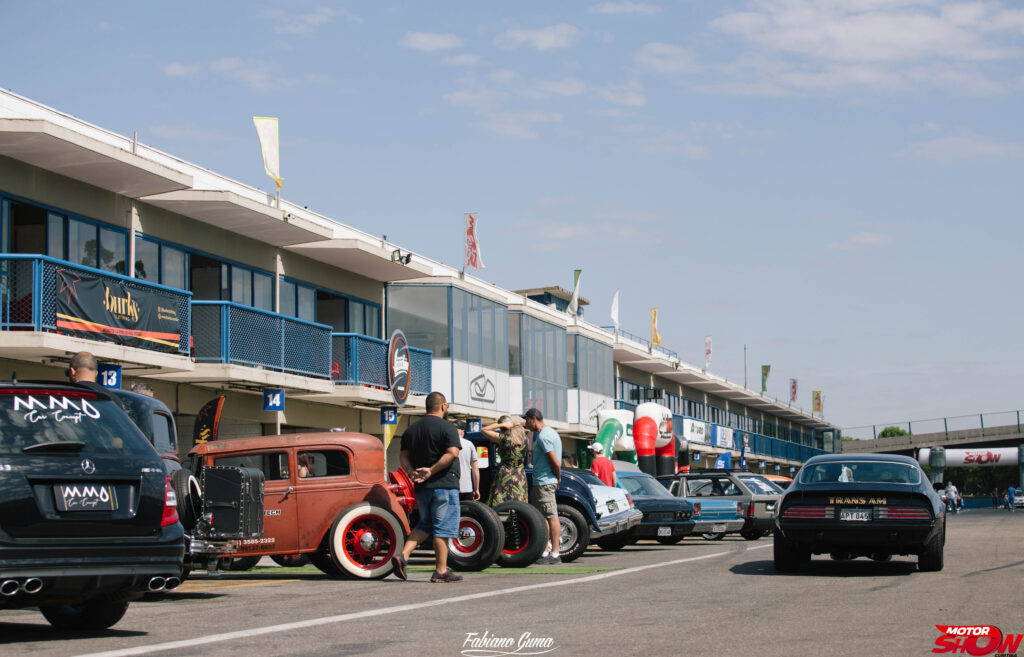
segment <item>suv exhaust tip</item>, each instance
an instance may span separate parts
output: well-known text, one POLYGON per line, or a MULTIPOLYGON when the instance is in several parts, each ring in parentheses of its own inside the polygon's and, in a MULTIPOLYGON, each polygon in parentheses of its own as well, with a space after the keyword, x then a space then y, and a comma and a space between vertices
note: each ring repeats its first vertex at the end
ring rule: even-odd
POLYGON ((6 597, 10 597, 16 595, 21 588, 21 584, 18 580, 8 579, 0 583, 0 594, 6 597))
POLYGON ((25 580, 25 581, 21 586, 21 590, 30 595, 35 594, 41 591, 43 587, 43 581, 39 578, 32 577, 25 580))
POLYGON ((166 586, 166 580, 164 577, 156 576, 150 579, 147 585, 148 591, 157 591, 164 590, 166 586))
POLYGON ((174 576, 166 578, 165 583, 164 590, 172 590, 178 587, 181 582, 180 578, 174 576))

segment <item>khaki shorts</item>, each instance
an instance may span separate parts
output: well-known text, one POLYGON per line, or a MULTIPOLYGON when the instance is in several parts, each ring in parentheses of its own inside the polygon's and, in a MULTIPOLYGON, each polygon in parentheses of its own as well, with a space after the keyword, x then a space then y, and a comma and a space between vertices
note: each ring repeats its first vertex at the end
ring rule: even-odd
POLYGON ((557 484, 545 484, 547 485, 531 486, 529 493, 530 503, 538 509, 546 519, 558 517, 555 493, 557 488, 557 484))

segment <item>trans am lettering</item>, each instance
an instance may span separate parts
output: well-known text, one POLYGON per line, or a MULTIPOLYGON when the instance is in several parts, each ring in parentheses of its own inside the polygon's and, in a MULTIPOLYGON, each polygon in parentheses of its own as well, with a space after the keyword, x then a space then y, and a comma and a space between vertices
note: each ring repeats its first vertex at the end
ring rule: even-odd
POLYGON ((829 504, 840 505, 887 505, 887 498, 845 497, 829 497, 829 504))

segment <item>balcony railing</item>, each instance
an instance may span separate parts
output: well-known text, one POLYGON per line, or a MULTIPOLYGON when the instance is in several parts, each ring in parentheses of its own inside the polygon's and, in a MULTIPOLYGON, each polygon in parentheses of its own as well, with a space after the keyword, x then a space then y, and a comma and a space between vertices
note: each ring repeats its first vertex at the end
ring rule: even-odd
MULTIPOLYGON (((333 359, 331 366, 331 378, 337 385, 363 385, 387 389, 387 362, 388 342, 356 333, 334 333, 331 335, 333 359)), ((411 393, 416 394, 428 394, 432 389, 432 351, 409 346, 411 393)))
POLYGON ((619 329, 618 330, 613 326, 603 326, 600 328, 614 333, 619 337, 635 342, 643 346, 652 352, 657 352, 671 359, 679 360, 678 353, 674 351, 658 345, 654 345, 647 339, 619 329))
MULTIPOLYGON (((189 355, 190 315, 190 303, 192 293, 41 255, 5 254, 0 254, 0 331, 30 331, 61 332, 57 325, 57 296, 60 290, 58 270, 75 272, 118 284, 125 288, 143 291, 157 291, 174 301, 179 321, 179 337, 177 354, 189 355)), ((140 349, 165 350, 141 345, 140 349)))
POLYGON ((330 377, 331 357, 331 327, 241 305, 222 301, 193 301, 192 306, 196 362, 219 362, 258 367, 305 376, 326 379, 330 377))
MULTIPOLYGON (((735 449, 739 450, 739 442, 744 434, 750 437, 746 452, 747 461, 764 457, 776 459, 785 459, 794 461, 803 462, 816 455, 830 453, 829 451, 814 447, 767 436, 744 430, 733 428, 735 449)), ((682 428, 684 419, 695 419, 673 413, 673 431, 678 435, 682 428)), ((634 411, 638 404, 621 400, 616 400, 616 408, 634 411)), ((698 448, 705 443, 691 443, 691 448, 698 448)), ((700 419, 696 421, 704 422, 709 425, 714 424, 700 419)), ((710 448, 716 446, 707 443, 710 448)))

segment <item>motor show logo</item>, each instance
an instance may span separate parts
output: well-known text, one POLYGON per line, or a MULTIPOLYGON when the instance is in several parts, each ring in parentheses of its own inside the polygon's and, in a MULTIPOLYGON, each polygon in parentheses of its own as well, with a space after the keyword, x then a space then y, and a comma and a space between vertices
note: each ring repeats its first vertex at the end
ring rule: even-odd
POLYGON ((934 653, 968 654, 978 657, 988 655, 999 657, 1016 656, 1024 634, 1004 634, 998 627, 987 625, 970 625, 966 626, 946 625, 935 625, 941 634, 935 641, 934 653))
POLYGON ((507 655, 541 655, 549 653, 557 649, 552 638, 535 636, 529 632, 524 632, 517 637, 495 635, 486 630, 482 632, 467 632, 460 653, 466 657, 499 657, 507 655))
POLYGON ((388 355, 388 379, 394 402, 400 407, 405 405, 411 389, 411 373, 408 343, 402 331, 396 329, 393 333, 389 342, 388 355))
POLYGON ((487 403, 494 403, 496 400, 496 389, 494 383, 484 374, 480 374, 470 382, 470 396, 472 400, 487 403))

